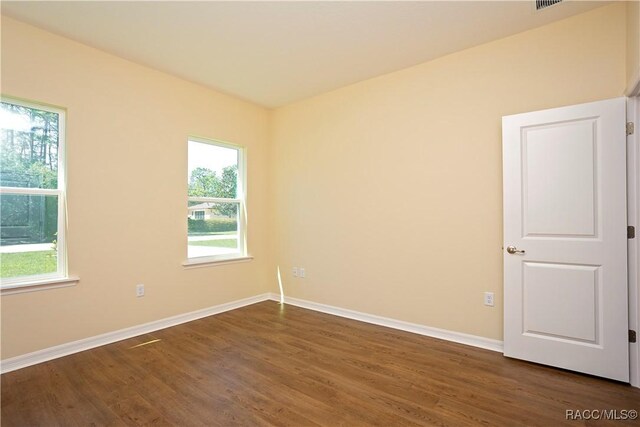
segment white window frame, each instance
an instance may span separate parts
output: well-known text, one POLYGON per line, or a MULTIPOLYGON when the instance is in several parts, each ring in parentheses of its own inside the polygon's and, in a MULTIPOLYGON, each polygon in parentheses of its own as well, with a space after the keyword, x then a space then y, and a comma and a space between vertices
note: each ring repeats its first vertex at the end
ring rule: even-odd
MULTIPOLYGON (((182 263, 184 267, 221 263, 225 263, 239 261, 248 261, 254 258, 247 255, 247 228, 246 220, 247 216, 246 207, 246 149, 238 145, 213 139, 194 136, 189 136, 187 140, 187 148, 189 142, 193 142, 206 144, 236 150, 237 154, 237 165, 238 169, 237 176, 236 198, 198 197, 193 197, 187 196, 187 202, 193 202, 234 203, 238 204, 238 251, 234 253, 199 257, 188 257, 188 248, 186 261, 182 263)), ((188 229, 186 242, 188 246, 188 229)), ((187 149, 187 163, 188 161, 188 147, 187 149)))
POLYGON ((56 242, 57 252, 57 272, 0 279, 0 287, 2 294, 6 294, 72 285, 80 279, 76 277, 70 277, 68 273, 66 235, 66 158, 65 152, 66 136, 66 112, 63 108, 51 106, 6 96, 2 96, 0 101, 8 103, 58 114, 58 181, 58 189, 49 189, 0 186, 0 194, 7 195, 28 195, 57 196, 58 200, 58 217, 56 242))

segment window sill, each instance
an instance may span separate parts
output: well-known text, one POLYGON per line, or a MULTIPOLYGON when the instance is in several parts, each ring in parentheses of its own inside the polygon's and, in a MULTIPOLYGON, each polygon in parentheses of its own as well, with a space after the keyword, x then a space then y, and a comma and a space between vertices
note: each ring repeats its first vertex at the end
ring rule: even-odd
POLYGON ((255 259, 251 256, 233 256, 235 257, 223 258, 195 258, 187 260, 182 263, 183 267, 188 268, 196 268, 217 265, 233 264, 238 263, 249 262, 255 259))
POLYGON ((3 284, 0 289, 0 292, 2 296, 6 295, 52 289, 74 286, 78 283, 80 279, 74 276, 60 278, 36 280, 26 282, 3 284))

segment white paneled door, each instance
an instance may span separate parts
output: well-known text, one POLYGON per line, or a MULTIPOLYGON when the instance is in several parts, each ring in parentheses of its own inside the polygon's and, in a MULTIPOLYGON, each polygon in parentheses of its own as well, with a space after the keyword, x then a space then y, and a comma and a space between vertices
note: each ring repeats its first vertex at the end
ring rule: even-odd
POLYGON ((504 355, 622 381, 629 381, 626 190, 626 137, 625 98, 597 102, 503 117, 504 243, 504 355))

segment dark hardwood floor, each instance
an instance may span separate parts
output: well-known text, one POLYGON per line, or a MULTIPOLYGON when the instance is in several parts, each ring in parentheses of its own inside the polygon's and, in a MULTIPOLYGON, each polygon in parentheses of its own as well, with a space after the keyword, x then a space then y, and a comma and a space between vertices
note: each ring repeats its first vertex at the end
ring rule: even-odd
POLYGON ((565 410, 592 409, 640 410, 640 390, 624 384, 505 358, 500 354, 270 302, 265 302, 98 348, 2 375, 1 380, 2 426, 115 426, 119 425, 240 426, 339 426, 494 425, 498 426, 619 425, 637 425, 638 421, 569 421, 565 419, 565 410))

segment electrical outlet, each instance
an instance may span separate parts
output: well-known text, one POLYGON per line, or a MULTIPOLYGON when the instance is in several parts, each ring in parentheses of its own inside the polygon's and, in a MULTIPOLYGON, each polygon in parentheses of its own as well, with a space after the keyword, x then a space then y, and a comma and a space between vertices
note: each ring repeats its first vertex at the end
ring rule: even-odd
POLYGON ((484 292, 484 305, 493 307, 494 305, 494 293, 492 292, 484 292))
POLYGON ((145 291, 144 284, 137 284, 136 287, 136 297, 142 297, 145 295, 145 291))
POLYGON ((305 268, 299 268, 298 273, 300 278, 305 278, 305 273, 306 275, 305 268))
POLYGON ((297 267, 293 267, 292 270, 293 277, 298 277, 298 269, 297 267))

